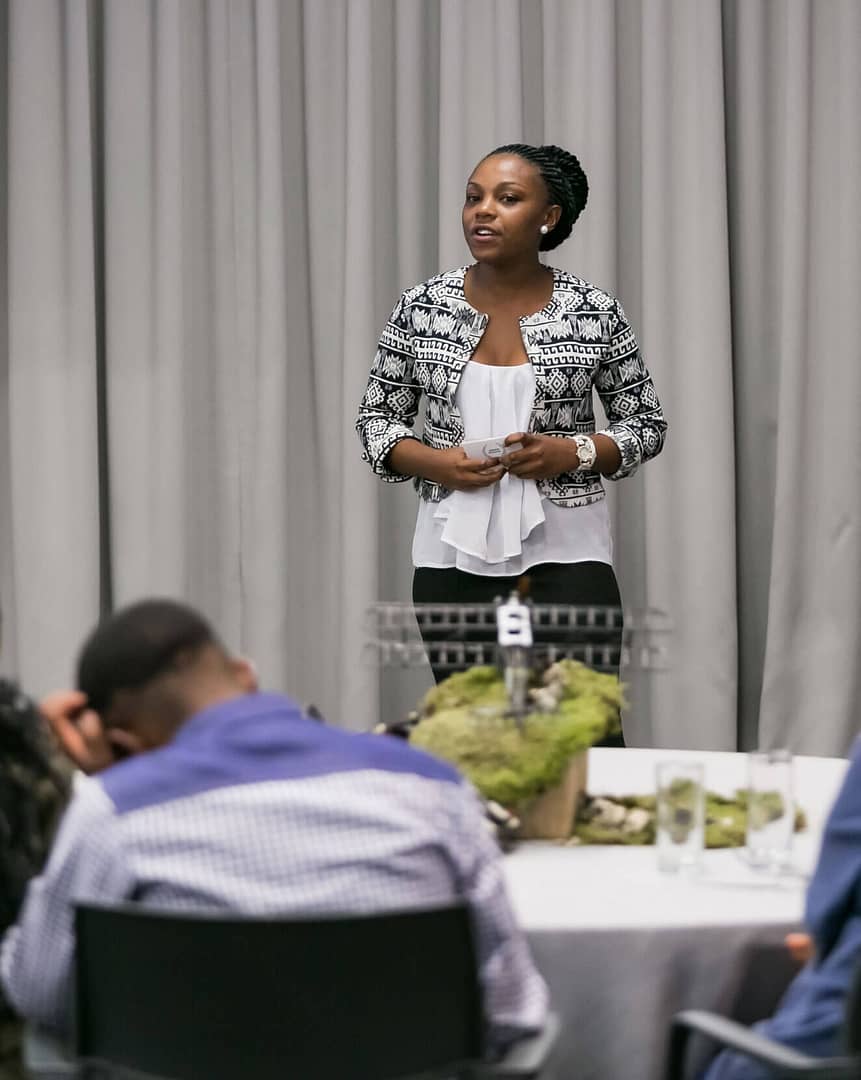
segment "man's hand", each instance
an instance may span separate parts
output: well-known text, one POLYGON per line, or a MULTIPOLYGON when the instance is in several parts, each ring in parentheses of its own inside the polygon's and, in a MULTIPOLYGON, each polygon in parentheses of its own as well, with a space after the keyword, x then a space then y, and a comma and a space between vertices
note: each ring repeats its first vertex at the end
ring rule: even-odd
POLYGON ((786 936, 785 943, 793 959, 800 964, 806 964, 813 958, 814 952, 814 946, 812 938, 808 933, 791 933, 786 936))
POLYGON ((98 714, 87 707, 87 698, 82 692, 70 690, 60 690, 50 694, 41 701, 39 707, 63 750, 76 766, 86 773, 95 773, 115 763, 115 752, 98 714))
POLYGON ((487 460, 469 458, 461 446, 447 449, 433 451, 434 457, 431 465, 426 468, 424 474, 426 478, 452 491, 466 491, 483 488, 498 482, 506 472, 503 467, 487 460))
POLYGON ((505 441, 506 446, 520 441, 522 449, 507 454, 503 459, 504 464, 512 475, 522 479, 540 480, 552 478, 564 473, 576 470, 579 463, 574 442, 569 438, 520 432, 508 435, 505 441))

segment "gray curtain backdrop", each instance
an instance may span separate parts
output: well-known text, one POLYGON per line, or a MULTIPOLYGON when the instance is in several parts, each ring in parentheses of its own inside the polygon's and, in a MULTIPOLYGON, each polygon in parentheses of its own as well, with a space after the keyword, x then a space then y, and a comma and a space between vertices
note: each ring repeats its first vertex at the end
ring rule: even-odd
POLYGON ((378 333, 400 290, 468 258, 458 222, 464 181, 477 159, 502 141, 558 142, 580 155, 593 189, 586 214, 552 261, 618 293, 638 331, 671 424, 665 454, 611 491, 618 571, 628 605, 663 607, 673 619, 670 670, 635 682, 628 736, 634 744, 713 748, 786 744, 804 753, 843 753, 856 731, 861 649, 861 226, 861 3, 844 0, 0 0, 0 587, 5 625, 3 665, 35 693, 69 680, 75 648, 101 611, 149 593, 182 596, 208 612, 231 645, 255 658, 266 683, 318 703, 333 721, 358 729, 403 710, 428 681, 428 673, 380 673, 362 659, 368 602, 408 597, 414 496, 410 486, 382 487, 361 462, 353 422, 378 333))

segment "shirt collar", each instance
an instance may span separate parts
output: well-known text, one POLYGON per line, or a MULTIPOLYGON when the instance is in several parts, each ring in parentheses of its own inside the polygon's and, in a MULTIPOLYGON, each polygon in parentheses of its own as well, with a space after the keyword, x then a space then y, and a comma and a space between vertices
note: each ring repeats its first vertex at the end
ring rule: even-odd
POLYGON ((254 692, 240 695, 204 708, 193 715, 180 727, 172 741, 178 743, 192 741, 202 736, 207 732, 232 724, 257 718, 278 712, 284 714, 285 719, 301 719, 305 717, 305 712, 295 700, 284 695, 271 692, 254 692))

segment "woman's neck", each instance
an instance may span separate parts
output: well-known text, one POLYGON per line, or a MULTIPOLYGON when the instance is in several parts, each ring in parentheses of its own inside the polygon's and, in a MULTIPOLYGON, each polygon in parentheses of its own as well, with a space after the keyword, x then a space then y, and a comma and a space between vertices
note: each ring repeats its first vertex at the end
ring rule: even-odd
POLYGON ((464 283, 464 289, 467 301, 478 310, 487 313, 503 310, 519 316, 531 314, 544 308, 552 297, 554 284, 552 270, 537 262, 528 266, 502 267, 481 263, 469 267, 464 283))
POLYGON ((478 262, 469 268, 469 275, 472 286, 487 295, 503 296, 521 293, 525 290, 539 288, 546 282, 547 275, 552 271, 536 259, 535 262, 506 264, 502 265, 478 262))

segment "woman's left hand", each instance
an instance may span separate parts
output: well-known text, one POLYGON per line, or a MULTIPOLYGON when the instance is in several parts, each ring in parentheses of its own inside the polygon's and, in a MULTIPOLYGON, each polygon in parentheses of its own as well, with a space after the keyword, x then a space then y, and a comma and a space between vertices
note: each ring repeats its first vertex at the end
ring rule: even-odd
POLYGON ((569 438, 528 433, 514 433, 506 437, 505 445, 520 443, 522 448, 504 456, 500 462, 511 474, 519 478, 537 480, 548 479, 576 469, 579 463, 574 442, 569 438))

